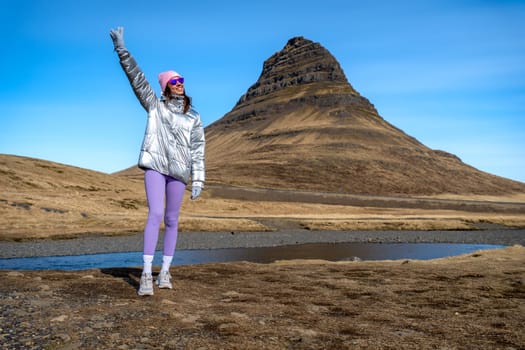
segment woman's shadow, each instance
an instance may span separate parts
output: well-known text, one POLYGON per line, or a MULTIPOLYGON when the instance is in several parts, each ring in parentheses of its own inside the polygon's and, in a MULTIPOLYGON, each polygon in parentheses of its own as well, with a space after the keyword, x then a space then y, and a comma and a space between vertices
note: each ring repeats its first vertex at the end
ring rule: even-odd
POLYGON ((140 279, 142 272, 142 268, 136 267, 118 267, 114 268, 103 268, 99 270, 105 274, 110 275, 116 278, 120 278, 126 282, 134 288, 138 288, 140 284, 140 279))

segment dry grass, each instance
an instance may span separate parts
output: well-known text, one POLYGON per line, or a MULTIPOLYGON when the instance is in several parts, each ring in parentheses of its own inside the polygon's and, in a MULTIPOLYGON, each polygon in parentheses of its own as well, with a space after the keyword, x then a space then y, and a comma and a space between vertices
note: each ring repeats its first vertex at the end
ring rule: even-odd
MULTIPOLYGON (((512 214, 477 213, 445 210, 360 207, 352 206, 287 202, 253 201, 213 198, 205 192, 202 197, 195 201, 191 201, 186 197, 184 201, 180 219, 180 231, 261 231, 278 230, 281 222, 292 223, 295 227, 313 230, 463 230, 476 229, 478 223, 491 223, 515 227, 525 227, 525 215, 512 214)), ((85 201, 83 206, 74 200, 70 203, 65 199, 58 205, 51 205, 51 201, 44 198, 33 196, 31 200, 20 198, 13 194, 10 201, 0 207, 0 239, 19 240, 34 238, 47 238, 70 237, 93 233, 111 235, 125 234, 142 231, 147 215, 147 208, 144 202, 135 208, 117 208, 110 201, 106 207, 101 204, 107 201, 85 201), (43 207, 56 208, 50 211, 42 210, 43 207)))
POLYGON ((184 349, 519 349, 525 348, 523 325, 525 321, 525 247, 515 246, 502 249, 480 251, 462 256, 426 261, 411 260, 389 261, 335 262, 298 260, 265 264, 243 263, 198 264, 179 266, 172 271, 174 288, 170 290, 155 288, 154 296, 141 298, 136 295, 141 273, 141 268, 111 268, 80 271, 0 271, 0 297, 3 307, 4 348, 15 349, 39 346, 46 349, 135 349, 139 348, 184 349))
MULTIPOLYGON (((116 235, 142 231, 147 215, 143 181, 105 174, 34 159, 0 155, 0 240, 20 240, 39 238, 73 237, 88 234, 116 235)), ((222 198, 205 189, 202 196, 196 201, 189 201, 189 192, 185 197, 181 211, 180 226, 181 231, 259 231, 278 230, 284 227, 306 228, 312 230, 380 230, 387 229, 412 230, 475 229, 478 223, 492 223, 515 227, 525 227, 525 213, 495 213, 488 210, 484 212, 474 212, 440 209, 397 208, 393 201, 391 208, 278 201, 222 198)), ((476 200, 491 202, 525 203, 525 194, 509 196, 493 197, 457 196, 440 196, 447 199, 476 200)))
POLYGON ((211 232, 232 231, 271 231, 270 228, 254 220, 238 218, 218 218, 200 217, 200 218, 181 216, 180 231, 207 231, 211 232))
POLYGON ((514 194, 504 195, 500 196, 478 195, 468 194, 470 195, 449 194, 445 194, 429 196, 421 196, 421 198, 447 199, 454 200, 472 200, 476 201, 497 202, 520 203, 525 203, 525 193, 516 193, 514 194))
POLYGON ((475 229, 475 226, 469 224, 466 220, 458 219, 414 219, 402 218, 387 220, 378 219, 332 220, 314 220, 302 221, 301 224, 304 228, 311 230, 470 230, 475 229))

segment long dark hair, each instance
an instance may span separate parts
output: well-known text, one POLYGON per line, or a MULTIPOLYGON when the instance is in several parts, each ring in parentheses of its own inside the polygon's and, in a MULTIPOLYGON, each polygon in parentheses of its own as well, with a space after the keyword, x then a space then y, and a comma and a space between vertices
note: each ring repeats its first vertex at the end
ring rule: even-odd
MULTIPOLYGON (((187 95, 186 96, 186 92, 184 89, 183 96, 184 100, 183 113, 187 113, 189 110, 191 106, 191 97, 187 95)), ((170 88, 167 84, 163 94, 163 95, 165 98, 167 104, 172 97, 173 99, 170 88)))

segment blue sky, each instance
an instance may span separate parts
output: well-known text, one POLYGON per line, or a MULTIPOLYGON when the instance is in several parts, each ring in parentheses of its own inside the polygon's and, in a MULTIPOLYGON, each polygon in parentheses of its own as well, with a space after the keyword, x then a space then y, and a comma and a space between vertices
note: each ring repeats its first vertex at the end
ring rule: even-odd
POLYGON ((0 56, 0 152, 39 158, 110 173, 136 164, 145 124, 145 112, 136 100, 120 67, 108 33, 111 28, 124 25, 126 44, 158 93, 157 73, 172 68, 185 76, 187 89, 206 126, 230 111, 239 98, 260 75, 264 60, 283 48, 290 37, 301 36, 320 43, 336 57, 353 87, 373 103, 383 118, 429 147, 453 153, 466 163, 489 173, 525 182, 525 1, 430 0, 426 1, 281 0, 251 1, 188 1, 36 0, 30 1, 0 0, 0 28, 2 32, 2 52, 0 56))

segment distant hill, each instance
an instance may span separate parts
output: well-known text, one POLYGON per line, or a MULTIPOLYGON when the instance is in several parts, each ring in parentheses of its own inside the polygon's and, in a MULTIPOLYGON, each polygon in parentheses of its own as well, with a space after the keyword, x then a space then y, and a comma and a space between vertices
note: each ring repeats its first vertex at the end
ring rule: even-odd
MULTIPOLYGON (((524 195, 444 198, 427 198, 403 196, 382 196, 347 194, 329 194, 325 192, 292 191, 234 187, 215 184, 207 186, 199 200, 192 202, 186 194, 179 221, 181 231, 214 231, 218 232, 255 231, 308 228, 353 230, 358 229, 476 229, 480 227, 524 227, 523 214, 525 210, 524 195)), ((22 240, 26 239, 72 237, 89 234, 117 234, 140 233, 143 229, 147 213, 147 205, 144 190, 143 180, 107 174, 44 160, 10 155, 0 154, 0 240, 22 240)))
MULTIPOLYGON (((431 149, 382 118, 369 100, 359 94, 348 81, 337 60, 321 45, 299 36, 288 41, 283 49, 266 60, 259 78, 239 100, 231 111, 206 128, 207 148, 206 161, 208 183, 280 189, 295 189, 357 194, 398 195, 472 194, 485 195, 500 195, 525 191, 525 184, 486 173, 464 163, 455 155, 439 150, 431 149)), ((133 177, 141 176, 142 171, 133 166, 119 174, 133 177)))
POLYGON ((23 239, 27 237, 68 236, 75 233, 95 232, 100 233, 108 232, 117 233, 132 231, 137 232, 142 228, 147 208, 142 181, 139 181, 48 161, 20 156, 0 154, 0 237, 6 237, 23 239))

